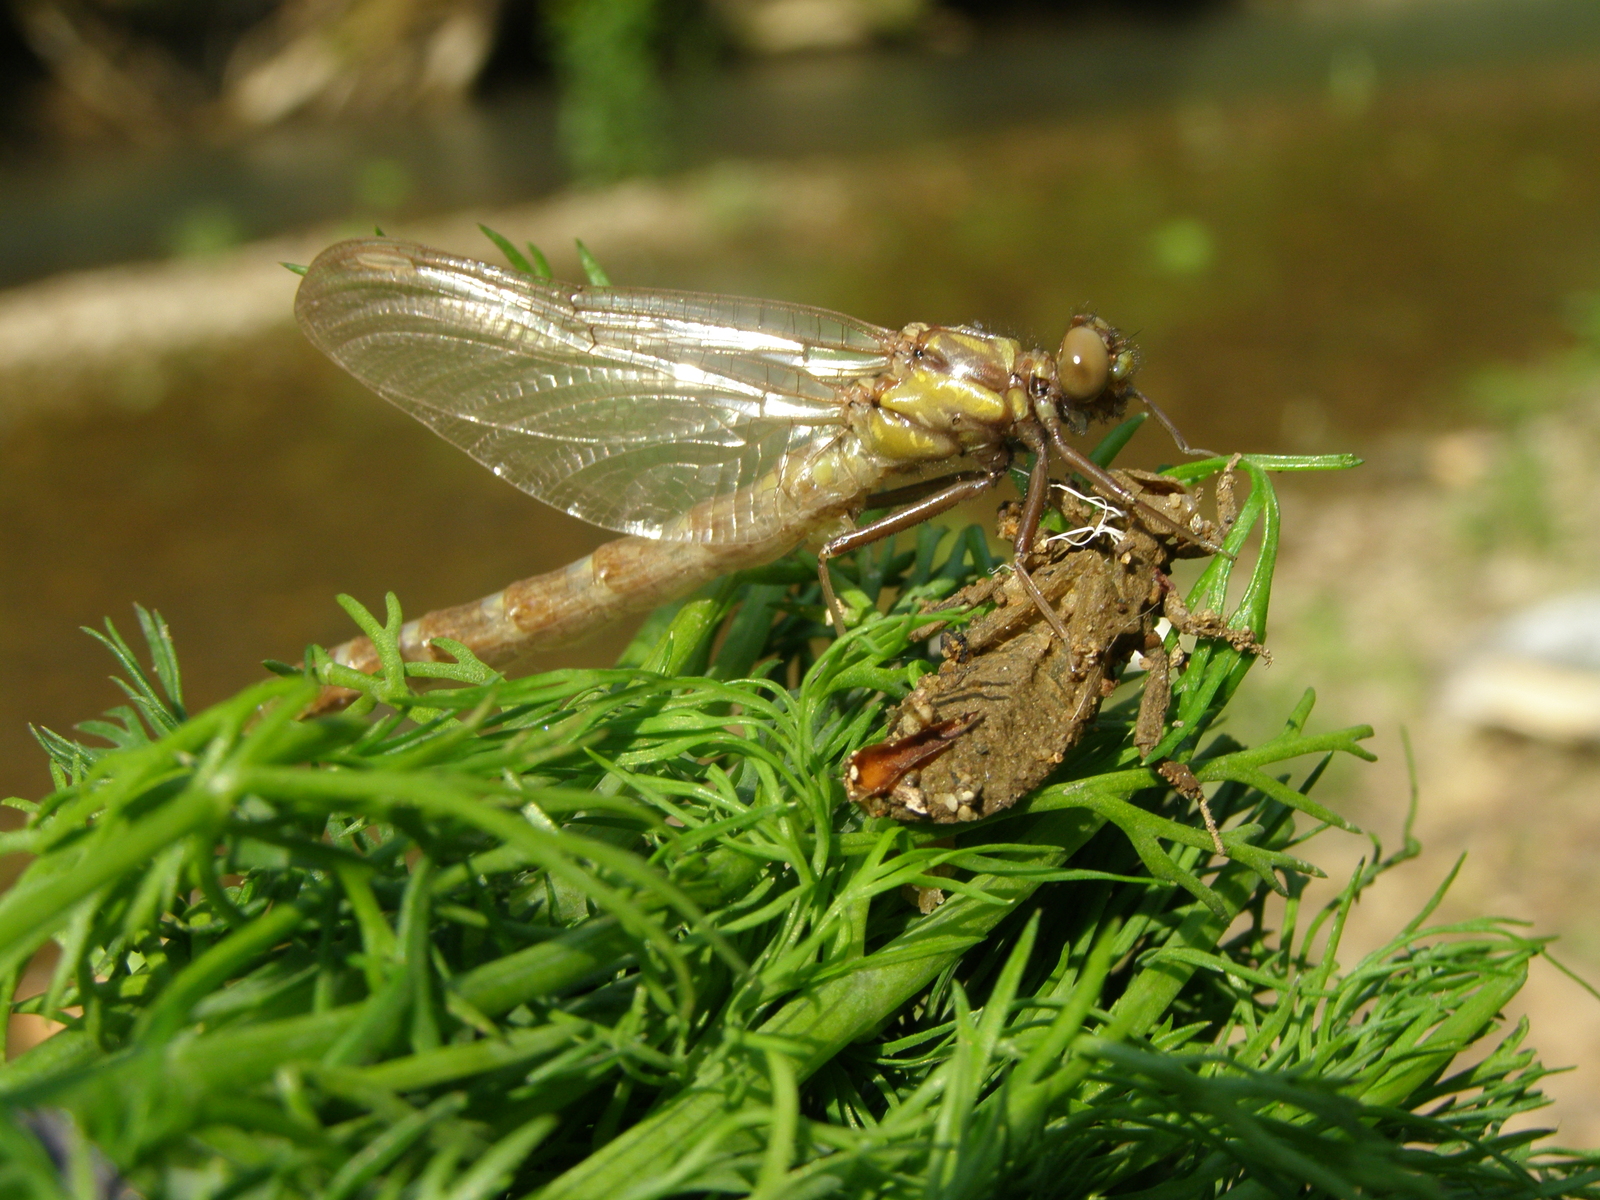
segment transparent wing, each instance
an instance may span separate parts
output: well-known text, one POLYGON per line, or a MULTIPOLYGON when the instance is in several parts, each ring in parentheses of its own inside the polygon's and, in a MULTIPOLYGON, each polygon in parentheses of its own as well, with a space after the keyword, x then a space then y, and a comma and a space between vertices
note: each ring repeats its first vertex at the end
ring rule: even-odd
POLYGON ((311 341, 356 377, 523 490, 598 526, 656 537, 689 508, 712 497, 749 494, 702 536, 719 542, 758 538, 784 500, 770 489, 772 473, 810 458, 843 433, 839 385, 885 369, 887 331, 822 309, 704 294, 586 287, 540 280, 410 243, 368 238, 334 245, 313 261, 296 295, 296 315, 311 341))

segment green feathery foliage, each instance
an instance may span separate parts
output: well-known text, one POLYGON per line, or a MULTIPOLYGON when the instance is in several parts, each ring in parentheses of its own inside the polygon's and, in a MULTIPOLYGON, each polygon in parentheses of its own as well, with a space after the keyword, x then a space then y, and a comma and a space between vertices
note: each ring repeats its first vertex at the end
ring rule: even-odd
MULTIPOLYGON (((689 1194, 919 1197, 1600 1196, 1600 1157, 1542 1150, 1506 1121, 1541 1105, 1541 1065, 1499 1015, 1543 945, 1493 918, 1439 928, 1421 913, 1379 952, 1341 968, 1339 938, 1348 909, 1387 861, 1375 858, 1326 909, 1301 911, 1306 837, 1347 823, 1308 794, 1334 753, 1363 756, 1367 728, 1312 732, 1309 694, 1273 740, 1247 749, 1212 728, 1252 661, 1220 641, 1199 644, 1179 679, 1164 754, 1187 762, 1210 791, 1227 856, 1130 743, 1138 688, 1125 686, 1045 788, 1012 811, 953 830, 866 819, 843 799, 841 760, 882 731, 884 708, 931 668, 916 609, 994 567, 981 532, 928 529, 841 561, 847 603, 867 618, 837 640, 825 637, 812 562, 804 556, 728 580, 647 623, 619 666, 502 680, 460 648, 458 664, 402 664, 395 603, 382 621, 346 604, 383 653, 379 677, 358 676, 314 652, 311 665, 189 716, 167 628, 141 611, 151 670, 107 623, 129 704, 81 730, 105 746, 40 731, 59 785, 0 846, 35 858, 0 904, 0 988, 10 1004, 21 969, 50 940, 61 951, 47 989, 14 1005, 67 1027, 0 1070, 0 1195, 91 1196, 96 1162, 82 1146, 56 1171, 35 1132, 64 1113, 144 1197, 627 1200, 689 1194), (298 720, 324 680, 361 688, 365 696, 344 715, 298 720), (926 917, 900 895, 905 884, 944 888, 949 899, 926 917), (419 693, 440 676, 465 686, 419 693)), ((1267 470, 1330 467, 1340 460, 1244 460, 1253 487, 1240 519, 1190 595, 1191 608, 1223 610, 1232 575, 1249 567, 1230 621, 1264 634, 1279 516, 1267 470)), ((1222 469, 1212 459, 1173 472, 1192 482, 1222 469)))

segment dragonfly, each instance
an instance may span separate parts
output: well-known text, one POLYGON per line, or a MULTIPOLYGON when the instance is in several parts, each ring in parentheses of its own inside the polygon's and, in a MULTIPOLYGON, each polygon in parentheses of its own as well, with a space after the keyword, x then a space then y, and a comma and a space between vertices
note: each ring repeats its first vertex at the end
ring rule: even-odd
MULTIPOLYGON (((1206 537, 1142 502, 1067 439, 1140 399, 1162 421, 1183 451, 1200 454, 1133 384, 1138 352, 1118 330, 1092 314, 1074 317, 1054 353, 971 327, 914 323, 892 330, 815 306, 694 292, 572 284, 378 236, 335 243, 308 265, 295 299, 295 316, 311 342, 352 375, 524 492, 595 525, 624 535, 563 568, 514 583, 497 594, 411 620, 399 634, 401 654, 409 661, 447 661, 433 638, 451 638, 497 669, 544 649, 567 647, 625 615, 648 611, 729 572, 768 563, 804 544, 816 550, 822 596, 837 630, 848 622, 829 575, 829 559, 921 523, 998 485, 1021 451, 1033 455, 1013 562, 1018 578, 1064 642, 1068 631, 1023 566, 1039 528, 1055 456, 1110 497, 1187 541, 1218 550, 1206 537), (860 526, 863 511, 886 508, 889 515, 860 526)), ((332 660, 368 673, 378 670, 377 652, 364 636, 333 649, 332 660)))

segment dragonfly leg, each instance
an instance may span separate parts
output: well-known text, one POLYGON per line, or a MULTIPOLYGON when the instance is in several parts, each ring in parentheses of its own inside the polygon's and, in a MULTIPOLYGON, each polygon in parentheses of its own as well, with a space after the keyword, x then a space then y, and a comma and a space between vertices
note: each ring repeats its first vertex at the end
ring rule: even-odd
POLYGON ((1015 555, 1022 556, 1030 553, 1041 522, 1049 491, 1048 460, 1048 445, 1038 429, 1026 426, 1019 431, 1024 446, 1035 455, 1013 545, 1015 555))
POLYGON ((1191 447, 1170 417, 1153 401, 1146 395, 1137 389, 1130 389, 1130 394, 1139 399, 1164 427, 1179 450, 1186 455, 1194 457, 1220 457, 1216 452, 1200 448, 1191 447))
POLYGON ((828 563, 831 558, 883 539, 917 525, 989 490, 1005 477, 1007 467, 1001 466, 992 471, 958 476, 937 491, 894 513, 830 539, 818 550, 818 573, 823 595, 838 631, 845 629, 845 613, 833 590, 828 563))
POLYGON ((1014 544, 1013 571, 1038 610, 1061 640, 1068 657, 1068 671, 1074 670, 1071 639, 1064 623, 1037 586, 1022 560, 1031 552, 1041 521, 1050 483, 1047 444, 1038 429, 1024 426, 1020 432, 1024 443, 1035 455, 1014 544))
POLYGON ((1066 441, 1059 422, 1045 405, 1039 415, 1056 451, 1071 467, 1084 475, 1099 492, 1135 509, 1146 519, 1212 554, 1225 553, 1220 545, 1195 533, 1177 521, 1141 500, 1117 481, 1109 472, 1066 441))
POLYGON ((914 484, 869 495, 862 506, 867 510, 894 508, 914 503, 958 484, 989 479, 992 473, 988 471, 969 471, 934 477, 914 484))

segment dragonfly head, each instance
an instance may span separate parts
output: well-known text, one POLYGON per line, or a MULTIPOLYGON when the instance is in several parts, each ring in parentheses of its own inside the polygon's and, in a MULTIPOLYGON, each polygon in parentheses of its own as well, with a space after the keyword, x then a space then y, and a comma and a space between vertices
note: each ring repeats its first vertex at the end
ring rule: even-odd
POLYGON ((1081 315, 1074 318, 1062 340, 1055 362, 1057 406, 1064 421, 1073 431, 1081 433, 1091 422, 1113 418, 1121 414, 1132 388, 1132 380, 1138 365, 1138 351, 1119 331, 1100 318, 1090 315, 1081 315))

